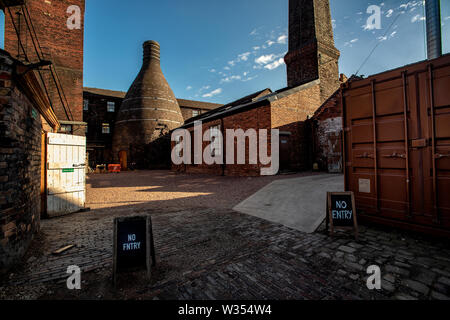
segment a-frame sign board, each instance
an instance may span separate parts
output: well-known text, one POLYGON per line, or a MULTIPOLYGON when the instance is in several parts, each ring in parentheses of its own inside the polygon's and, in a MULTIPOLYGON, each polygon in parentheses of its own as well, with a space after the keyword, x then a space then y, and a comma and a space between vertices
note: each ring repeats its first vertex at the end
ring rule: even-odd
POLYGON ((146 270, 149 279, 151 274, 151 269, 156 263, 151 216, 135 216, 133 217, 124 217, 114 219, 113 268, 113 277, 114 287, 116 283, 117 274, 121 272, 141 270, 146 270))
POLYGON ((330 232, 330 236, 333 236, 336 229, 353 230, 355 234, 355 238, 358 239, 358 226, 357 221, 355 201, 353 192, 327 192, 327 205, 326 228, 330 232))

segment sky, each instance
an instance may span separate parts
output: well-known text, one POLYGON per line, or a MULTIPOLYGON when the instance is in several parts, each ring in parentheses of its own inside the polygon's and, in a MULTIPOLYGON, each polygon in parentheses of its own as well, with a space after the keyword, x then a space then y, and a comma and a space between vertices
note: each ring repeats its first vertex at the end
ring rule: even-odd
MULTIPOLYGON (((275 90, 286 87, 286 67, 283 60, 288 48, 288 0, 168 0, 164 1, 146 0, 86 0, 84 59, 84 86, 106 89, 127 91, 139 71, 142 61, 142 43, 147 40, 157 40, 161 46, 161 68, 177 98, 189 99, 219 103, 227 103, 264 88, 275 90)), ((359 0, 330 0, 335 42, 335 46, 342 52, 339 63, 340 71, 348 76, 357 73, 366 76, 426 59, 424 7, 422 1, 394 0, 373 1, 359 0), (381 7, 381 29, 371 29, 366 22, 373 12, 366 12, 371 4, 381 7)), ((450 53, 450 1, 441 0, 443 44, 444 53, 450 53)), ((0 23, 0 31, 4 28, 0 23)))

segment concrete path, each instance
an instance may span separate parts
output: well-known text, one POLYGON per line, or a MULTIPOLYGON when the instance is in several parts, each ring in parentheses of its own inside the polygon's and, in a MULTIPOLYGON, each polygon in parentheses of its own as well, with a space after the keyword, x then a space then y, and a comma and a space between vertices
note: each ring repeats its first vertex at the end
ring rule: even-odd
POLYGON ((326 196, 327 192, 344 191, 344 179, 342 175, 333 175, 325 174, 320 175, 274 181, 251 196, 233 208, 233 210, 261 218, 269 221, 278 223, 296 230, 308 233, 313 233, 320 225, 326 217, 326 196))

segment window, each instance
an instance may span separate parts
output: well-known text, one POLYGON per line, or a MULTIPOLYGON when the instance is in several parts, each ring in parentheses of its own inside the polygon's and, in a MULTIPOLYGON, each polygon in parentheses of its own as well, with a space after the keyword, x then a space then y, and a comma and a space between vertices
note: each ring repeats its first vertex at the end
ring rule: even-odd
POLYGON ((199 115, 200 114, 199 110, 193 110, 192 113, 192 117, 195 117, 199 115))
POLYGON ((89 100, 85 99, 84 101, 83 99, 83 109, 84 111, 88 111, 89 109, 89 100))
POLYGON ((85 130, 86 135, 88 132, 88 125, 86 125, 85 130))
POLYGON ((102 126, 102 133, 105 134, 110 134, 110 127, 109 123, 103 123, 102 126))
POLYGON ((115 102, 109 102, 111 101, 107 102, 107 112, 115 112, 115 102))
POLYGON ((220 156, 222 152, 222 145, 221 136, 220 125, 216 125, 218 126, 211 126, 210 128, 211 150, 212 157, 213 156, 220 156))
POLYGON ((72 131, 72 125, 61 125, 60 130, 60 132, 65 133, 71 133, 72 131))

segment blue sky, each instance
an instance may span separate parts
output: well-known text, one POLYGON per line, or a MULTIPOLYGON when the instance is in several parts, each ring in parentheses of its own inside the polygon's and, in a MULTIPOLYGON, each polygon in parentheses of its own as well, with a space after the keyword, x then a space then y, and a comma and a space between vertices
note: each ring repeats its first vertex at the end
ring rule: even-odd
MULTIPOLYGON (((142 61, 142 43, 147 40, 155 40, 161 43, 161 63, 163 71, 177 97, 198 100, 225 103, 266 87, 276 90, 286 86, 286 68, 282 59, 287 50, 288 0, 169 0, 165 1, 143 0, 86 0, 84 86, 126 91, 138 72, 142 61)), ((336 46, 341 52, 340 71, 349 76, 357 71, 372 49, 378 44, 377 49, 358 74, 369 75, 425 59, 424 12, 422 1, 394 0, 375 1, 355 0, 330 0, 333 20, 336 46), (379 5, 382 9, 381 29, 368 30, 364 27, 369 16, 366 9, 371 5, 379 5)), ((444 53, 450 52, 450 1, 441 1, 444 53)))

